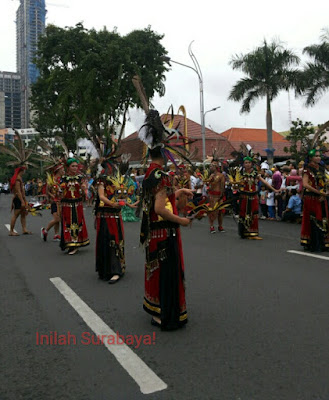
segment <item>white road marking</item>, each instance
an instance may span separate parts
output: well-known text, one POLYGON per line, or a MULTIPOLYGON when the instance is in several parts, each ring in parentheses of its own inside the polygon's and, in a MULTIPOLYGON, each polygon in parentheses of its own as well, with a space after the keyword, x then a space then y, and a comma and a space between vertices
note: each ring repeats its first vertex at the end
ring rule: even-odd
MULTIPOLYGON (((149 394, 166 389, 167 385, 125 344, 108 344, 106 339, 103 343, 114 356, 121 365, 135 381, 139 385, 140 389, 143 394, 149 394)), ((89 327, 97 335, 115 336, 117 334, 76 294, 61 278, 58 277, 49 279, 89 327)))
MULTIPOLYGON (((8 230, 9 232, 10 230, 10 224, 5 224, 5 226, 8 230)), ((19 233, 15 230, 14 228, 14 232, 17 233, 19 233)))
POLYGON ((325 260, 329 260, 329 257, 324 256, 320 255, 313 254, 300 251, 290 250, 286 251, 289 253, 297 254, 309 257, 312 257, 325 260))

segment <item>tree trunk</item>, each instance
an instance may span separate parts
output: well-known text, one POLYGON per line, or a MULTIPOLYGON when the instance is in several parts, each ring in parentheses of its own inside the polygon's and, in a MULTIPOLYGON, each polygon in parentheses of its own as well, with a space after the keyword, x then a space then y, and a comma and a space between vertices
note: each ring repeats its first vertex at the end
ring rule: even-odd
POLYGON ((272 121, 271 106, 270 97, 268 93, 267 95, 266 101, 267 103, 266 117, 267 137, 267 158, 269 166, 272 167, 273 165, 274 157, 273 152, 272 131, 272 121))

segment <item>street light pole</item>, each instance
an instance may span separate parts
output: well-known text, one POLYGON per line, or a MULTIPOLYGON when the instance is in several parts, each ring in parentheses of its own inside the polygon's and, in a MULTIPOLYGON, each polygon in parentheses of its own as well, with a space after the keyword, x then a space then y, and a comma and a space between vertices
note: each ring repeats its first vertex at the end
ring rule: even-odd
POLYGON ((193 52, 191 47, 194 41, 192 41, 189 46, 188 51, 189 54, 193 62, 194 66, 194 67, 173 60, 169 57, 164 56, 163 59, 165 61, 170 65, 170 62, 176 63, 176 64, 187 67, 187 68, 191 69, 197 74, 199 82, 200 104, 200 113, 201 125, 202 143, 203 157, 203 161, 204 163, 206 157, 205 142, 205 123, 204 102, 203 79, 202 72, 198 62, 193 52))
POLYGON ((214 111, 222 107, 220 106, 216 106, 218 107, 215 107, 209 110, 204 113, 204 120, 206 115, 206 114, 210 112, 214 111))

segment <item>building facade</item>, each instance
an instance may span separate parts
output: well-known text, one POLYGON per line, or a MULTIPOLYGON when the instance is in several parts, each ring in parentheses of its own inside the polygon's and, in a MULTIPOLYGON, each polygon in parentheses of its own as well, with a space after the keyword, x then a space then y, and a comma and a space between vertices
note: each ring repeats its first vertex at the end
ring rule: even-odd
POLYGON ((45 21, 46 15, 45 0, 20 0, 20 4, 16 14, 16 30, 17 34, 16 38, 17 42, 17 70, 21 77, 21 128, 27 128, 30 126, 31 112, 29 101, 31 93, 31 84, 35 83, 38 76, 38 71, 34 61, 36 54, 38 42, 45 30, 45 21))
POLYGON ((18 73, 10 72, 0 72, 0 129, 7 128, 21 129, 21 85, 20 76, 18 73))

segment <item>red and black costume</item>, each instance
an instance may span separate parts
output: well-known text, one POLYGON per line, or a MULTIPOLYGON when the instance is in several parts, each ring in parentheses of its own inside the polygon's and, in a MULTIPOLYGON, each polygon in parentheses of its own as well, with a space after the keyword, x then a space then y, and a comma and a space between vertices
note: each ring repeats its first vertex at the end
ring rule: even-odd
POLYGON ((76 176, 63 176, 60 185, 62 193, 61 206, 61 226, 62 226, 60 246, 62 250, 69 248, 80 247, 89 245, 89 241, 88 234, 83 211, 82 194, 81 182, 83 178, 81 174, 76 176))
MULTIPOLYGON (((123 276, 125 272, 124 236, 124 231, 121 213, 121 209, 112 207, 104 203, 97 197, 95 209, 96 221, 96 270, 99 274, 99 278, 105 280, 110 280, 115 275, 123 276)), ((112 202, 116 202, 115 195, 115 189, 109 176, 102 176, 97 181, 97 185, 104 185, 104 195, 112 202)))
POLYGON ((141 244, 145 245, 146 259, 145 268, 145 291, 143 307, 146 312, 161 319, 161 330, 168 330, 176 329, 183 325, 187 322, 187 314, 185 297, 184 278, 184 263, 179 225, 162 219, 154 210, 156 194, 165 187, 167 194, 166 208, 178 216, 173 187, 167 174, 162 170, 161 166, 152 162, 145 175, 143 183, 143 216, 141 228, 140 240, 141 244))
POLYGON ((329 239, 328 212, 327 201, 323 200, 325 197, 325 172, 319 165, 309 164, 302 173, 307 175, 310 187, 311 186, 319 191, 323 192, 323 195, 318 194, 304 188, 303 197, 303 214, 301 232, 301 245, 305 247, 307 250, 316 251, 324 251, 329 249, 329 239))
POLYGON ((245 172, 247 171, 242 171, 242 181, 240 182, 239 197, 239 221, 238 226, 239 234, 242 238, 253 237, 258 236, 258 218, 259 202, 257 188, 257 181, 258 173, 255 169, 250 173, 245 172))

